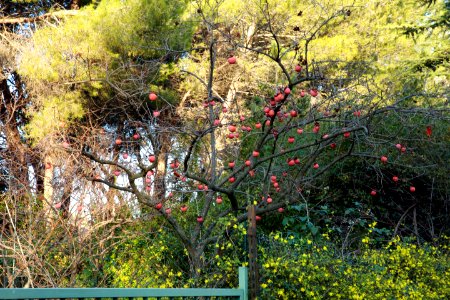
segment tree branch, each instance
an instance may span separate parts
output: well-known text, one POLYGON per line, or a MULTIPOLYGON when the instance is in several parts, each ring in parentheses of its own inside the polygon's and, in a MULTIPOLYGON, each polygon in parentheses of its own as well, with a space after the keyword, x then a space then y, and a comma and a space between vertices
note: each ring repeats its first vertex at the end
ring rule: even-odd
POLYGON ((0 18, 0 24, 14 24, 29 23, 33 22, 40 21, 53 17, 60 18, 68 16, 73 16, 79 14, 79 10, 60 10, 58 11, 50 12, 34 17, 8 17, 0 18))

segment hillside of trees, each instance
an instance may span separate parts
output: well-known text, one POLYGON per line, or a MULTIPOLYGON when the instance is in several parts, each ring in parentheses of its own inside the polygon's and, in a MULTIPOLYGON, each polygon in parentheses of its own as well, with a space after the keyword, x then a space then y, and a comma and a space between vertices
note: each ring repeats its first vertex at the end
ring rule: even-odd
POLYGON ((450 2, 446 0, 292 0, 288 1, 258 0, 12 0, 0 5, 0 287, 236 287, 238 266, 251 266, 252 299, 348 299, 442 299, 450 297, 450 106, 450 2), (256 223, 256 235, 248 228, 256 223))

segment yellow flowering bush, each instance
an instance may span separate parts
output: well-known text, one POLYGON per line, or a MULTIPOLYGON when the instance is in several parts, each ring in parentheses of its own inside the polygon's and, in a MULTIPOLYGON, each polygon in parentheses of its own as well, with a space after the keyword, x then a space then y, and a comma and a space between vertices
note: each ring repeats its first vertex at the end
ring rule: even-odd
MULTIPOLYGON (((356 251, 342 252, 338 244, 326 232, 318 236, 301 238, 297 236, 275 232, 268 235, 258 231, 258 259, 260 279, 260 299, 450 299, 450 266, 448 238, 444 238, 439 246, 427 243, 419 245, 413 240, 402 240, 398 237, 382 247, 375 247, 380 243, 370 236, 375 225, 371 224, 367 235, 363 236, 356 251)), ((246 266, 248 259, 246 248, 247 243, 245 226, 241 224, 233 226, 233 234, 216 242, 209 247, 202 258, 206 265, 199 273, 199 278, 189 278, 188 272, 189 268, 187 254, 170 233, 162 229, 147 237, 143 236, 135 237, 115 248, 104 268, 110 279, 109 286, 114 287, 237 287, 238 282, 237 270, 239 266, 246 266)))
POLYGON ((169 233, 160 228, 158 231, 152 234, 134 237, 116 247, 112 252, 109 258, 105 263, 105 272, 109 280, 108 286, 113 287, 142 288, 167 288, 182 287, 185 283, 185 276, 183 270, 182 257, 186 261, 188 256, 183 254, 182 249, 178 246, 175 238, 169 233))
POLYGON ((344 257, 340 257, 335 249, 329 245, 314 242, 303 239, 297 240, 279 237, 279 234, 271 237, 270 246, 261 252, 261 299, 448 299, 450 295, 450 263, 448 247, 425 244, 419 246, 414 243, 406 243, 397 238, 381 249, 370 249, 370 243, 365 243, 368 237, 363 238, 365 245, 360 251, 344 257))

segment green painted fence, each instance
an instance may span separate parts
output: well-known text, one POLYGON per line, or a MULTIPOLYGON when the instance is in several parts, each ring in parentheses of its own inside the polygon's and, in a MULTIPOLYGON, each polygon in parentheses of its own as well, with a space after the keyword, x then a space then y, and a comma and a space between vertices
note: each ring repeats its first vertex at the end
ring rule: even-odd
POLYGON ((239 267, 239 287, 235 289, 192 288, 182 289, 175 288, 171 289, 145 288, 37 288, 33 289, 19 288, 10 288, 0 289, 0 299, 93 299, 114 299, 112 300, 127 299, 147 300, 156 299, 230 299, 248 300, 248 272, 246 267, 239 267))

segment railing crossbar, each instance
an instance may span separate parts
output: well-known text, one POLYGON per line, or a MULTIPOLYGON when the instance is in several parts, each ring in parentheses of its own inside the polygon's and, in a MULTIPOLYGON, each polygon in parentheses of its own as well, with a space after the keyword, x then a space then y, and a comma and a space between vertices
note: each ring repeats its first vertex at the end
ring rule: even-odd
POLYGON ((243 300, 248 300, 248 275, 246 267, 239 267, 239 288, 235 289, 189 288, 186 289, 180 288, 160 289, 156 288, 37 288, 33 289, 19 288, 11 288, 0 289, 0 300, 35 299, 49 300, 50 299, 75 299, 79 300, 92 299, 98 300, 109 299, 117 300, 122 299, 134 300, 167 299, 171 300, 180 299, 191 299, 194 297, 201 297, 208 299, 229 299, 231 298, 243 300))

